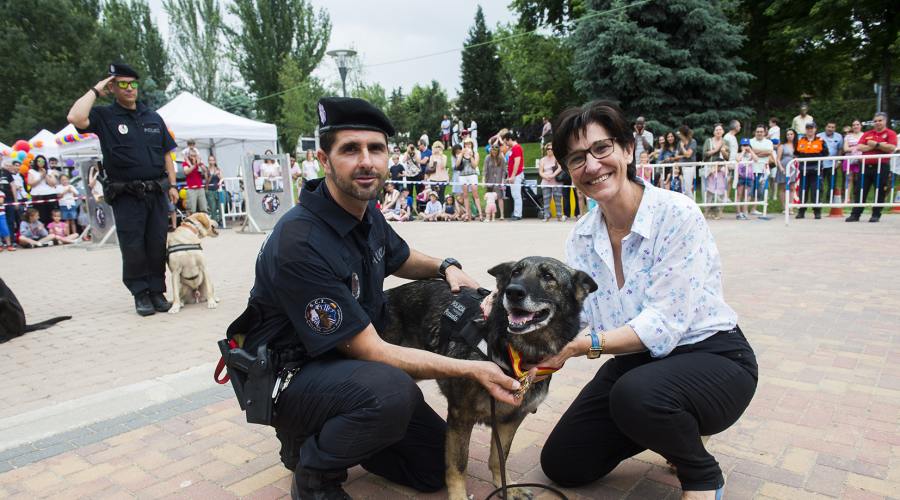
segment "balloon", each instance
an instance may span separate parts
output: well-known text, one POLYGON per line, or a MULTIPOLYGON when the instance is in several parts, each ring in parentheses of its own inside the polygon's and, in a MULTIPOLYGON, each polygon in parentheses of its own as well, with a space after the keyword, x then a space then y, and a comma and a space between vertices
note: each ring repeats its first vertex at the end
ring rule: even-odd
POLYGON ((29 161, 34 160, 35 157, 33 153, 29 152, 30 153, 27 153, 26 157, 29 161))
POLYGON ((72 134, 66 136, 66 140, 69 142, 74 142, 74 135, 72 134))
POLYGON ((27 152, 22 150, 18 150, 16 155, 20 161, 24 161, 27 157, 28 153, 27 152))
POLYGON ((73 169, 71 173, 73 177, 78 176, 80 175, 80 171, 77 169, 73 169))
POLYGON ((173 131, 172 130, 168 130, 168 131, 173 139, 175 139, 175 135, 173 131))
POLYGON ((179 195, 182 200, 185 200, 186 198, 186 189, 182 188, 179 192, 179 195))
POLYGON ((172 157, 173 162, 176 161, 176 153, 174 152, 170 152, 170 153, 172 157))
POLYGON ((74 165, 74 160, 72 159, 67 159, 65 162, 65 164, 69 167, 75 166, 74 165))
POLYGON ((35 144, 38 149, 40 149, 44 146, 42 141, 36 141, 35 144))
POLYGON ((13 149, 17 151, 24 151, 26 152, 30 151, 30 147, 28 143, 24 140, 20 140, 15 142, 13 149))
POLYGON ((30 168, 30 160, 27 159, 23 161, 23 166, 30 168))
POLYGON ((20 174, 25 175, 27 174, 29 170, 29 166, 23 164, 20 168, 19 171, 20 174))

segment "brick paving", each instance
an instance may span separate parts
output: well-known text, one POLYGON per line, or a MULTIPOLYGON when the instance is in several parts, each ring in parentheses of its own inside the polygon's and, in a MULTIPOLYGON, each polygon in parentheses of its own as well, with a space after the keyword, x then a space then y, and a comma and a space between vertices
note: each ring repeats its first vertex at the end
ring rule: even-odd
MULTIPOLYGON (((726 298, 739 313, 741 325, 759 356, 761 375, 758 391, 748 411, 734 427, 712 438, 708 445, 728 475, 725 499, 900 499, 900 347, 893 335, 900 325, 900 287, 897 246, 900 218, 889 214, 878 224, 847 224, 838 219, 792 221, 789 229, 780 221, 710 221, 723 261, 726 298)), ((4 419, 26 419, 60 403, 80 401, 112 389, 124 389, 217 360, 215 343, 229 322, 241 312, 252 283, 254 258, 264 237, 227 232, 204 244, 222 301, 217 311, 190 304, 177 315, 137 316, 121 282, 118 250, 42 249, 0 254, 4 280, 17 293, 31 321, 71 313, 75 319, 0 346, 0 432, 4 419), (35 271, 55 269, 67 281, 35 280, 35 271)), ((226 387, 199 392, 14 447, 0 445, 0 499, 156 498, 287 498, 291 475, 280 464, 272 430, 247 423, 226 387)), ((395 228, 416 249, 435 256, 453 255, 483 284, 492 283, 486 269, 500 261, 531 255, 560 256, 571 223, 526 221, 519 223, 398 224, 395 228)), ((553 378, 550 395, 536 414, 529 416, 514 440, 509 466, 512 481, 547 482, 538 463, 540 446, 568 404, 604 360, 571 362, 553 378)), ((604 479, 586 487, 565 490, 571 499, 651 499, 680 498, 679 484, 659 456, 648 452, 629 460, 604 479)), ((346 489, 356 499, 445 498, 445 493, 423 494, 392 484, 356 467, 346 489)), ((482 500, 491 490, 488 467, 489 430, 476 429, 470 450, 469 493, 482 500)), ((427 400, 442 414, 446 407, 433 382, 423 382, 427 400)), ((401 282, 391 277, 387 288, 401 282)))

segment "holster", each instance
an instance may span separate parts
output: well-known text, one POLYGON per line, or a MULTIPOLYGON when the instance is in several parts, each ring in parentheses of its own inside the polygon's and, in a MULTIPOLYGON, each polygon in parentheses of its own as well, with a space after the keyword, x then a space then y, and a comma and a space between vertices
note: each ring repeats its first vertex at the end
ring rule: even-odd
POLYGON ((225 365, 241 409, 245 411, 248 423, 271 425, 275 417, 272 393, 275 386, 279 370, 276 365, 274 353, 265 345, 260 345, 254 357, 240 348, 230 348, 228 339, 222 339, 218 343, 225 365))

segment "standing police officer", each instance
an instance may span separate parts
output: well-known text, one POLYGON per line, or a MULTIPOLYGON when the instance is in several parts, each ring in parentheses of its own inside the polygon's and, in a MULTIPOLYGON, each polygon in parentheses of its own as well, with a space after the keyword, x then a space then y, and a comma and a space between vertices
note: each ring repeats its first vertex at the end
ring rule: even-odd
POLYGON ((407 279, 445 278, 453 290, 478 286, 454 259, 438 260, 410 249, 388 224, 373 201, 384 185, 388 171, 388 137, 394 135, 394 127, 382 111, 362 99, 324 98, 319 101, 320 149, 317 153, 326 177, 304 182, 299 204, 285 214, 265 241, 256 262, 255 279, 247 310, 229 329, 229 338, 238 333, 246 334, 241 348, 248 353, 257 353, 264 344, 281 359, 288 358, 298 369, 284 386, 275 382, 277 394, 244 395, 248 405, 275 398, 276 415, 271 422, 282 445, 282 462, 294 472, 291 498, 309 500, 349 500, 341 485, 347 478, 347 468, 360 464, 368 471, 422 491, 434 491, 444 486, 446 423, 427 405, 414 379, 464 377, 479 381, 495 398, 514 406, 521 404, 512 393, 520 385, 491 362, 449 359, 429 352, 387 344, 376 333, 390 322, 383 286, 387 274, 407 279))
POLYGON ((104 193, 114 210, 117 234, 123 263, 123 281, 134 296, 136 311, 142 316, 168 311, 172 304, 165 300, 166 232, 168 206, 166 195, 173 204, 178 198, 173 160, 168 152, 177 146, 170 135, 162 118, 137 100, 139 74, 124 63, 109 63, 110 76, 93 87, 73 105, 66 119, 82 133, 94 133, 99 137, 105 170, 104 193), (116 100, 109 106, 93 106, 96 99, 112 92, 116 100))

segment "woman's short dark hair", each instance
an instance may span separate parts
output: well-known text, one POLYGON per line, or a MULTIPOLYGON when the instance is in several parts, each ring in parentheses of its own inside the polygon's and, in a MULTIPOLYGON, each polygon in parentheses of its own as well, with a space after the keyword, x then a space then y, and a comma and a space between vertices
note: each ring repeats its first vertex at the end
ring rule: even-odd
MULTIPOLYGON (((620 107, 612 101, 604 100, 597 100, 582 108, 576 107, 569 108, 561 113, 553 126, 554 133, 552 143, 554 154, 557 158, 563 159, 571 152, 567 142, 571 138, 578 139, 581 135, 586 135, 588 125, 593 124, 601 125, 609 135, 616 138, 616 142, 624 151, 629 145, 633 147, 635 142, 631 127, 620 107)), ((636 169, 635 162, 638 158, 634 157, 627 167, 627 178, 632 181, 636 181, 636 169)))

